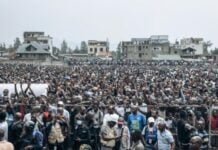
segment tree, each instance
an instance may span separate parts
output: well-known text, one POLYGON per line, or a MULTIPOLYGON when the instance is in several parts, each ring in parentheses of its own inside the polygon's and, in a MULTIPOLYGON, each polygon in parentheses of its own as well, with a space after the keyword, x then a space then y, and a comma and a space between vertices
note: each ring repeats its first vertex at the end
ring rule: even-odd
POLYGON ((13 49, 14 47, 14 49, 18 49, 18 48, 21 44, 21 42, 19 38, 17 37, 14 41, 13 49))
POLYGON ((74 53, 80 53, 80 51, 77 45, 75 49, 74 48, 74 53))
POLYGON ((211 41, 206 41, 208 42, 204 42, 204 48, 203 52, 204 54, 208 54, 208 48, 212 46, 213 44, 212 45, 211 41))
POLYGON ((218 48, 216 48, 210 52, 213 54, 214 55, 218 55, 218 48))
POLYGON ((80 51, 82 53, 88 53, 88 47, 85 41, 83 41, 81 42, 80 51))
POLYGON ((61 53, 66 54, 68 47, 68 45, 66 41, 64 40, 61 45, 61 53))

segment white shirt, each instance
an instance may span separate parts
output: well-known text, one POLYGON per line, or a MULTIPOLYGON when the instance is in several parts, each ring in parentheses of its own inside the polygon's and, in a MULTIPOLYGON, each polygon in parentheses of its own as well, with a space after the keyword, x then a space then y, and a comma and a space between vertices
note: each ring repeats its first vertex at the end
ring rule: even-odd
POLYGON ((125 111, 124 107, 120 106, 121 107, 117 106, 115 108, 117 112, 118 113, 122 116, 120 117, 124 117, 125 111))
POLYGON ((8 139, 8 125, 6 121, 5 121, 1 123, 0 124, 0 129, 4 130, 4 138, 3 139, 7 141, 8 139))
POLYGON ((158 150, 170 150, 172 142, 173 143, 174 143, 174 139, 170 131, 166 129, 161 133, 158 129, 157 136, 158 134, 158 150))

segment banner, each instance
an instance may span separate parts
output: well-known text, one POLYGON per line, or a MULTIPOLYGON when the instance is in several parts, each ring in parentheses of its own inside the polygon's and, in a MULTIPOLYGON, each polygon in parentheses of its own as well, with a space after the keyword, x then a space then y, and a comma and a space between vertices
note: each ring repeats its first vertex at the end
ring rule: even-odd
MULTIPOLYGON (((31 84, 30 87, 36 96, 44 95, 47 96, 47 94, 48 84, 31 84)), ((6 89, 10 90, 9 91, 9 95, 13 93, 15 93, 15 84, 0 84, 0 95, 4 94, 3 93, 3 90, 6 89)), ((16 85, 17 89, 17 92, 20 93, 21 91, 21 85, 19 84, 16 85)), ((24 92, 25 91, 28 85, 29 84, 22 84, 22 88, 24 92)), ((28 88, 27 94, 30 90, 28 88)))

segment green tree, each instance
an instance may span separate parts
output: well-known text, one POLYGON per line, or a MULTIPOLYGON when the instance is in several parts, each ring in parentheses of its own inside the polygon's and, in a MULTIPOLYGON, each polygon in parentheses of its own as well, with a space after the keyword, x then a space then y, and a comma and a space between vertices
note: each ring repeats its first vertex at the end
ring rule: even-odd
POLYGON ((121 51, 122 43, 119 43, 118 48, 117 46, 116 56, 117 60, 120 60, 121 58, 121 51))
POLYGON ((19 38, 17 37, 14 41, 13 49, 14 47, 14 49, 18 49, 18 48, 21 44, 21 42, 19 38))
POLYGON ((218 48, 216 48, 210 52, 212 53, 210 54, 217 55, 218 55, 218 48))
POLYGON ((213 44, 212 45, 211 41, 207 41, 205 42, 204 43, 203 52, 204 54, 208 54, 208 50, 213 44))
POLYGON ((80 53, 80 51, 77 45, 75 49, 74 48, 74 53, 80 53))
POLYGON ((80 52, 84 54, 87 53, 88 53, 88 47, 85 41, 82 41, 81 44, 80 48, 80 52))
POLYGON ((66 54, 66 53, 68 49, 68 45, 66 41, 64 40, 61 45, 61 52, 62 54, 66 54))

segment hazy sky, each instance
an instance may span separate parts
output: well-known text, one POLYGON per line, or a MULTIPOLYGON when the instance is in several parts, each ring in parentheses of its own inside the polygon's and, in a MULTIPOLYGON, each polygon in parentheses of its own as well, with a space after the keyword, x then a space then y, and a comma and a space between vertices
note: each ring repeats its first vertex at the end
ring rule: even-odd
POLYGON ((82 40, 86 41, 91 39, 102 40, 109 38, 111 49, 115 49, 120 40, 129 40, 133 37, 149 37, 150 35, 161 34, 165 34, 169 35, 170 41, 173 42, 184 37, 202 37, 206 40, 211 40, 213 47, 218 47, 218 0, 0 0, 0 42, 6 42, 6 44, 12 44, 16 36, 22 38, 22 33, 25 31, 43 31, 54 38, 54 45, 60 47, 60 43, 65 39, 72 47, 79 46, 82 40))

